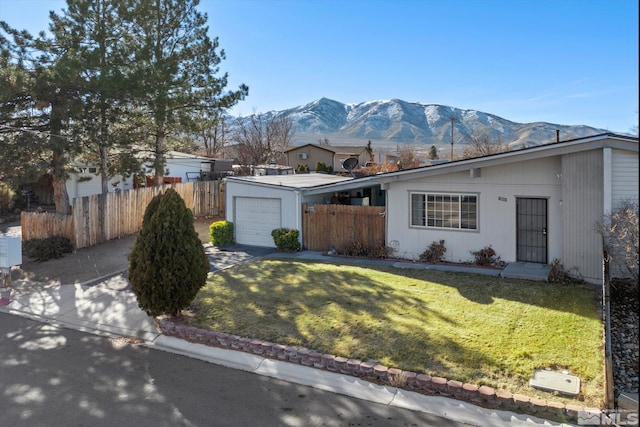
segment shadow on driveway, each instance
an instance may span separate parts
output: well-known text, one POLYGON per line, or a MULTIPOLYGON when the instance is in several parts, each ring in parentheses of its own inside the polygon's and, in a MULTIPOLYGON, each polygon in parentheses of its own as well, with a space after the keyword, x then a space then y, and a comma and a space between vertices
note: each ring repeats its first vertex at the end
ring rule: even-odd
POLYGON ((215 247, 209 244, 204 245, 206 254, 208 255, 211 269, 211 272, 216 272, 253 259, 263 257, 274 253, 278 250, 274 248, 240 245, 236 245, 221 247, 215 247))

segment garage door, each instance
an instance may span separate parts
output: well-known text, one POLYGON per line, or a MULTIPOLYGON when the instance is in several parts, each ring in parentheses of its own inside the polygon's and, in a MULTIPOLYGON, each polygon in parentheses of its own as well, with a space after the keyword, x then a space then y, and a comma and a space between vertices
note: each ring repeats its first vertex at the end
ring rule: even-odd
POLYGON ((250 198, 240 197, 236 198, 235 215, 236 243, 256 246, 275 247, 271 233, 273 229, 281 227, 281 199, 259 198, 250 198))

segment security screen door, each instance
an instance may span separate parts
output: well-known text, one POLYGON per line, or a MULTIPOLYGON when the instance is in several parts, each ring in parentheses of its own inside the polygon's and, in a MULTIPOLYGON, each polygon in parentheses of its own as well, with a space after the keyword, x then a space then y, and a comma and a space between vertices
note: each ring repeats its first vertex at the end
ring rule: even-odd
POLYGON ((516 238, 517 254, 517 261, 547 264, 547 199, 537 198, 516 198, 516 214, 517 218, 516 222, 517 232, 516 238))

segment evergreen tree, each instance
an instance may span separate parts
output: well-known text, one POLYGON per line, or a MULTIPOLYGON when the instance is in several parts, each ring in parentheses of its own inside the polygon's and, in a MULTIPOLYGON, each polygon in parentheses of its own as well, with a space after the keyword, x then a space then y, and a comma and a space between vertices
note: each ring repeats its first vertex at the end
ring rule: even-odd
POLYGON ((141 309, 151 316, 158 316, 163 314, 176 315, 183 309, 189 306, 199 290, 204 286, 210 268, 208 260, 201 242, 194 228, 193 216, 178 193, 172 189, 168 189, 164 194, 155 197, 145 211, 143 226, 135 242, 134 247, 129 257, 129 279, 141 309))
POLYGON ((198 0, 67 0, 67 8, 59 14, 51 12, 50 37, 42 31, 36 38, 25 31, 19 31, 0 20, 0 152, 0 173, 11 176, 14 184, 33 181, 44 172, 51 174, 57 213, 68 213, 70 208, 66 185, 69 171, 76 160, 95 162, 102 176, 102 191, 107 191, 108 177, 117 174, 128 174, 139 170, 141 164, 134 155, 144 142, 153 146, 156 182, 161 184, 164 171, 164 155, 171 140, 193 133, 202 123, 197 122, 203 117, 214 117, 246 96, 249 88, 243 84, 235 91, 226 91, 227 74, 219 75, 219 65, 225 54, 219 47, 217 38, 209 38, 205 15, 197 11, 198 0))
POLYGON ((437 149, 433 144, 430 148, 428 156, 429 159, 434 160, 439 159, 437 149))
POLYGON ((133 23, 131 34, 135 45, 133 78, 138 82, 137 102, 146 119, 146 123, 153 147, 156 185, 162 184, 165 162, 166 140, 171 134, 192 132, 198 125, 194 121, 197 117, 214 116, 217 112, 231 107, 248 94, 248 87, 243 84, 235 91, 225 91, 228 78, 227 74, 218 76, 220 62, 226 57, 224 51, 219 49, 218 39, 208 37, 207 16, 196 10, 199 0, 137 0, 125 19, 133 23))
POLYGON ((371 141, 369 139, 367 145, 365 149, 369 158, 369 161, 373 162, 374 160, 374 154, 371 141))
POLYGON ((0 164, 0 172, 10 175, 34 178, 36 174, 49 173, 52 179, 56 212, 65 214, 70 211, 66 182, 70 160, 81 150, 67 135, 71 119, 80 109, 78 86, 79 64, 71 58, 66 50, 41 34, 36 38, 27 32, 13 29, 5 22, 0 21, 0 151, 7 155, 0 164))
POLYGON ((81 143, 82 153, 78 160, 97 164, 103 193, 108 192, 108 183, 112 172, 129 173, 138 171, 139 167, 135 162, 126 163, 135 170, 122 170, 122 164, 115 161, 117 152, 128 151, 132 141, 138 141, 139 137, 132 134, 131 127, 136 130, 137 126, 127 125, 131 120, 131 113, 126 105, 132 91, 132 82, 128 79, 132 49, 130 31, 131 23, 121 19, 124 9, 124 2, 116 0, 67 0, 67 7, 62 15, 50 14, 52 22, 50 26, 56 45, 65 50, 67 58, 75 63, 80 77, 77 81, 82 107, 74 117, 71 129, 74 138, 81 143))

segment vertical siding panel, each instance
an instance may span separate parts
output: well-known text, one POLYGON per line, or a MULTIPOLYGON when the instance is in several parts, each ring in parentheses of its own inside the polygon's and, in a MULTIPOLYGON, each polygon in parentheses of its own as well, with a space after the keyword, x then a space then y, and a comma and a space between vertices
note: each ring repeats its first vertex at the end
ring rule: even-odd
MULTIPOLYGON (((638 192, 639 170, 638 153, 613 149, 612 154, 612 210, 615 211, 623 202, 632 201, 638 202, 638 192)), ((626 266, 628 261, 626 252, 620 248, 611 252, 610 275, 614 278, 629 278, 630 276, 626 266)))
POLYGON ((612 150, 612 204, 614 207, 625 200, 638 200, 639 165, 638 158, 638 153, 619 150, 612 150))
POLYGON ((602 238, 596 230, 596 224, 603 219, 604 194, 603 181, 603 155, 600 149, 591 151, 562 155, 562 207, 563 233, 563 266, 572 274, 581 276, 592 281, 602 281, 602 238))

